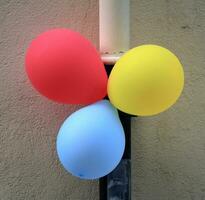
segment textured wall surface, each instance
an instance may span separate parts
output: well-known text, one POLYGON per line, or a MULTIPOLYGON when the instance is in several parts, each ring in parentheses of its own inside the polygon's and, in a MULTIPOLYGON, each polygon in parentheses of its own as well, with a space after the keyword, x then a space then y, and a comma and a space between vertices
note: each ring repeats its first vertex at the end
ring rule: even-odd
MULTIPOLYGON (((98 200, 98 181, 81 181, 65 172, 58 162, 55 149, 56 134, 60 125, 66 117, 79 107, 56 104, 40 96, 31 86, 24 72, 24 53, 30 41, 38 34, 50 28, 61 27, 70 27, 82 33, 97 45, 98 41, 98 0, 0 0, 0 200, 9 200, 35 199, 42 200, 98 200)), ((205 0, 131 0, 131 45, 134 46, 146 43, 153 43, 167 47, 178 55, 184 66, 186 82, 184 91, 182 96, 175 106, 163 113, 154 117, 136 118, 132 120, 132 156, 133 162, 132 167, 133 181, 132 179, 133 200, 205 200, 205 84, 205 0)))
POLYGON ((184 66, 185 74, 185 87, 182 95, 177 104, 167 111, 154 117, 142 118, 133 119, 132 128, 133 176, 133 200, 205 200, 205 36, 205 0, 144 0, 133 0, 131 10, 131 42, 132 46, 146 43, 152 43, 162 45, 173 51, 180 59, 184 66))

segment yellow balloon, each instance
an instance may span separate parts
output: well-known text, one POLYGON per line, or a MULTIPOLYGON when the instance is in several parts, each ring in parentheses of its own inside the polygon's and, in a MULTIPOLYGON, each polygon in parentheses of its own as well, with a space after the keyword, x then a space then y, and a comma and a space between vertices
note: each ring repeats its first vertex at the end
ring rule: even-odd
POLYGON ((110 100, 112 104, 120 110, 127 113, 140 116, 148 116, 157 114, 167 109, 174 104, 179 97, 183 89, 184 81, 184 74, 182 66, 177 57, 173 53, 166 49, 162 47, 155 45, 143 45, 132 49, 123 55, 117 62, 113 68, 109 77, 108 84, 108 95, 110 100))

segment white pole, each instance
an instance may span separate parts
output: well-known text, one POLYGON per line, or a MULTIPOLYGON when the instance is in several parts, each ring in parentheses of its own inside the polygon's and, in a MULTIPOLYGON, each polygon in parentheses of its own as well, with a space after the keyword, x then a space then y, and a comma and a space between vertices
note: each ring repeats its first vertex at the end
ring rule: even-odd
POLYGON ((99 0, 99 15, 100 21, 99 26, 100 26, 99 30, 100 36, 100 51, 102 55, 102 58, 106 65, 107 64, 114 64, 121 54, 129 49, 129 37, 130 33, 129 26, 129 17, 130 19, 129 12, 129 0, 99 0))
MULTIPOLYGON (((129 49, 129 37, 130 33, 129 28, 129 0, 99 0, 99 8, 100 26, 99 30, 100 34, 100 50, 102 59, 105 65, 109 65, 111 67, 105 66, 108 74, 112 69, 113 66, 123 53, 129 49)), ((120 199, 127 200, 131 200, 131 116, 123 114, 119 111, 119 115, 125 131, 126 139, 126 143, 125 152, 121 161, 116 169, 106 176, 100 179, 100 200, 120 199)))

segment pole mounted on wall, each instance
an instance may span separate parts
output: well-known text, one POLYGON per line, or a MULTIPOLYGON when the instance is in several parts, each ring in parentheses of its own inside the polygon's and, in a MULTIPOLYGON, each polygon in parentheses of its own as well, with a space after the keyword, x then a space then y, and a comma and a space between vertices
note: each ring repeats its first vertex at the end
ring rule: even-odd
POLYGON ((129 19, 130 21, 130 13, 129 15, 130 5, 129 0, 99 0, 99 31, 100 51, 102 56, 101 56, 104 63, 107 64, 114 65, 119 58, 120 58, 122 54, 128 50, 129 50, 130 34, 130 27, 129 29, 130 24, 129 19))
MULTIPOLYGON (((109 75, 113 67, 116 62, 122 55, 125 52, 129 49, 129 39, 130 33, 129 24, 130 26, 129 19, 130 18, 129 11, 130 9, 129 0, 99 0, 99 32, 100 50, 102 61, 104 62, 107 73, 109 75)), ((113 199, 122 200, 131 200, 131 120, 131 116, 119 111, 119 115, 125 132, 126 142, 125 151, 123 157, 116 169, 106 176, 100 179, 100 200, 109 200, 113 199)))

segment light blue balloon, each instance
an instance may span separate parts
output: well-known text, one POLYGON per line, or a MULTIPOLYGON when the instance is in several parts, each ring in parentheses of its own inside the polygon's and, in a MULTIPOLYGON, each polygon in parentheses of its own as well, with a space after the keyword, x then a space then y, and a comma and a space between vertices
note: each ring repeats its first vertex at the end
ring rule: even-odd
POLYGON ((119 163, 123 155, 125 147, 125 137, 123 128, 119 118, 117 110, 110 104, 108 100, 103 100, 98 102, 91 105, 85 107, 75 112, 66 119, 60 129, 57 138, 57 153, 61 162, 65 169, 75 176, 79 177, 83 179, 96 179, 104 176, 111 172, 119 163))

